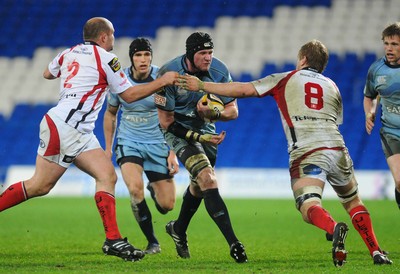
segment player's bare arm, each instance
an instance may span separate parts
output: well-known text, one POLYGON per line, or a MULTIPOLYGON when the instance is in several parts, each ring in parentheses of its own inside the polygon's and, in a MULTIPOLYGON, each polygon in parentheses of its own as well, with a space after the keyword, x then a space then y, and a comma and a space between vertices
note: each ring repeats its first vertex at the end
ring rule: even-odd
POLYGON ((221 113, 221 115, 219 119, 221 121, 226 121, 233 120, 238 118, 239 112, 236 99, 228 104, 226 104, 224 109, 221 113))
POLYGON ((365 126, 368 134, 371 134, 372 130, 374 126, 375 117, 376 105, 376 99, 373 99, 368 97, 364 97, 364 104, 363 102, 365 115, 366 122, 365 126))
POLYGON ((44 78, 50 80, 58 78, 54 76, 50 73, 50 72, 48 68, 47 67, 43 73, 43 76, 44 78))
POLYGON ((145 98, 158 91, 165 86, 174 85, 178 77, 178 73, 170 71, 167 72, 159 78, 155 79, 155 80, 145 84, 132 86, 120 94, 121 98, 125 100, 126 102, 130 103, 145 98))
POLYGON ((117 124, 117 117, 118 107, 113 107, 115 106, 108 105, 106 110, 104 114, 103 123, 103 131, 105 139, 105 152, 107 156, 107 157, 111 158, 112 154, 113 142, 116 130, 117 124))
POLYGON ((236 98, 251 97, 257 97, 258 95, 254 86, 250 83, 232 82, 228 83, 224 83, 204 82, 194 76, 188 75, 178 75, 178 81, 175 82, 175 85, 179 86, 187 90, 194 91, 205 91, 213 94, 232 97, 236 98))
POLYGON ((171 176, 176 175, 179 171, 179 165, 177 157, 174 151, 172 150, 170 150, 169 153, 167 160, 168 167, 169 173, 171 176))

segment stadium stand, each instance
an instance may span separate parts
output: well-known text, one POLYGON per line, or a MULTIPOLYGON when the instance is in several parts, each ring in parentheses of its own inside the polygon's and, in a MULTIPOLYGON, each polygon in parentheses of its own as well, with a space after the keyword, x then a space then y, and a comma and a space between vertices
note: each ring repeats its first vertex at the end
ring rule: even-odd
MULTIPOLYGON (((235 81, 248 81, 276 72, 294 69, 294 63, 299 46, 308 40, 316 38, 324 42, 330 50, 331 55, 326 74, 336 82, 343 96, 345 120, 341 128, 356 167, 360 169, 387 169, 381 149, 377 131, 370 136, 365 133, 362 105, 362 91, 368 66, 382 54, 380 37, 381 31, 387 23, 399 20, 396 0, 234 0, 198 1, 174 0, 147 0, 139 2, 122 0, 107 1, 99 0, 93 8, 93 1, 79 0, 44 0, 40 1, 22 0, 0 0, 0 27, 2 34, 0 41, 0 78, 1 82, 0 119, 0 183, 9 165, 34 165, 38 141, 37 136, 41 117, 58 99, 58 81, 45 81, 42 76, 43 67, 63 48, 81 42, 81 29, 87 19, 94 16, 105 16, 114 23, 116 40, 114 52, 120 57, 123 65, 129 65, 127 51, 131 38, 139 36, 149 37, 154 47, 154 63, 160 65, 169 59, 184 52, 184 43, 187 36, 195 30, 207 31, 213 36, 216 47, 214 53, 228 65, 235 81)), ((249 98, 239 100, 240 116, 238 120, 227 123, 218 123, 218 130, 226 130, 228 135, 221 147, 217 166, 222 167, 287 167, 286 143, 281 128, 278 110, 270 97, 262 100, 249 98)), ((99 140, 103 143, 102 126, 99 121, 95 130, 99 140)))

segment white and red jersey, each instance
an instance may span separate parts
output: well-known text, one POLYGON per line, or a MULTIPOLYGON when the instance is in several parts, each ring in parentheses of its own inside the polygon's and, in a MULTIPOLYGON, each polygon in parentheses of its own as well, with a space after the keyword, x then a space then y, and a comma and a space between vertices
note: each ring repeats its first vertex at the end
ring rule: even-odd
POLYGON ((337 87, 332 80, 310 69, 303 69, 288 72, 273 74, 259 80, 252 82, 260 97, 267 96, 273 96, 277 103, 288 144, 288 152, 301 147, 301 150, 309 151, 315 148, 328 147, 344 147, 344 143, 343 138, 338 129, 338 125, 342 123, 343 118, 342 101, 340 93, 337 87))
POLYGON ((81 132, 86 133, 92 132, 95 126, 95 122, 98 118, 98 114, 104 102, 106 93, 110 90, 113 93, 119 94, 129 88, 131 85, 123 71, 116 55, 108 52, 99 46, 91 43, 79 44, 71 48, 65 50, 56 56, 48 66, 50 73, 55 76, 60 78, 60 97, 57 106, 51 109, 51 112, 59 117, 64 121, 81 132))

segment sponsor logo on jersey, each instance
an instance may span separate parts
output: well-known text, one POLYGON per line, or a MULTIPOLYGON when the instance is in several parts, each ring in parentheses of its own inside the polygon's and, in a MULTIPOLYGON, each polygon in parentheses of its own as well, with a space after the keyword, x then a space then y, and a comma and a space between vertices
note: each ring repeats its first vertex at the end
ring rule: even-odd
POLYGON ((400 114, 400 106, 386 106, 386 109, 389 113, 400 114))
POLYGON ((378 84, 382 84, 386 83, 386 76, 378 76, 377 78, 377 82, 378 84))
POLYGON ((303 116, 295 115, 297 116, 293 116, 293 117, 296 122, 299 121, 307 120, 316 121, 320 121, 320 120, 328 122, 329 120, 330 119, 322 118, 315 117, 309 116, 303 116))
POLYGON ((166 97, 163 96, 159 94, 155 94, 154 99, 156 105, 159 105, 165 107, 166 105, 166 97))
POLYGON ((131 115, 128 115, 124 118, 128 121, 130 121, 136 123, 147 123, 149 122, 148 118, 144 117, 135 116, 131 115))
POLYGON ((108 64, 113 71, 116 72, 120 70, 121 69, 121 65, 117 57, 114 57, 108 64))

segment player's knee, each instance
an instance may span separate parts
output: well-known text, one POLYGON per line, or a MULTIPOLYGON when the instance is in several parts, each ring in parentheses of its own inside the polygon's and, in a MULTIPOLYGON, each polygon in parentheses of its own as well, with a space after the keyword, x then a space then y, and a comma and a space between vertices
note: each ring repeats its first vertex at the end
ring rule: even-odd
POLYGON ((400 192, 400 178, 394 178, 395 184, 395 186, 396 190, 400 192))
POLYGON ((114 172, 109 172, 105 175, 98 179, 97 182, 107 184, 109 184, 113 186, 116 184, 117 180, 117 175, 114 170, 114 172))
POLYGON ((51 190, 54 186, 55 184, 50 183, 46 183, 43 181, 40 182, 34 179, 29 179, 31 180, 26 180, 24 183, 25 190, 28 197, 30 198, 42 196, 47 195, 51 190))
POLYGON ((296 204, 296 208, 302 212, 303 220, 304 218, 304 213, 307 219, 307 214, 304 209, 303 205, 319 204, 321 203, 322 191, 323 191, 321 187, 317 186, 305 186, 303 187, 298 189, 294 192, 294 196, 296 204))
POLYGON ((144 198, 144 185, 142 181, 134 180, 127 180, 129 181, 125 181, 125 183, 129 192, 131 196, 138 200, 143 200, 144 198))
POLYGON ((218 188, 218 186, 216 176, 214 171, 213 168, 209 167, 205 168, 198 174, 197 181, 200 188, 203 191, 207 189, 211 189, 218 188))
POLYGON ((41 188, 35 189, 37 190, 33 192, 34 195, 32 196, 31 194, 31 197, 39 196, 43 196, 48 194, 51 191, 52 187, 53 186, 48 185, 46 186, 42 186, 41 188))
POLYGON ((171 211, 174 209, 175 203, 175 197, 172 197, 160 196, 157 198, 157 202, 162 209, 166 212, 171 211), (159 198, 161 199, 158 199, 159 198))
POLYGON ((165 212, 168 212, 173 210, 174 208, 174 203, 170 203, 166 204, 160 205, 165 212))
POLYGON ((357 199, 359 202, 358 191, 358 186, 356 185, 354 185, 350 190, 345 193, 337 193, 337 197, 338 196, 341 203, 345 205, 350 203, 353 201, 357 202, 357 199))

